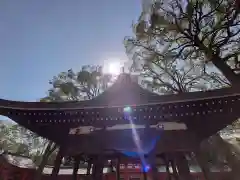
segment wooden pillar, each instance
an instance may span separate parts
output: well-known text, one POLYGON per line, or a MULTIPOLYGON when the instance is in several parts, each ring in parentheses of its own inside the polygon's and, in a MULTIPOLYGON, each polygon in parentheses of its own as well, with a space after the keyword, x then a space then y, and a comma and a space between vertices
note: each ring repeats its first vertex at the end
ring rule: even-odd
POLYGON ((166 164, 166 168, 167 178, 169 180, 171 180, 171 175, 169 167, 169 161, 166 161, 165 166, 166 164))
POLYGON ((176 180, 178 180, 178 176, 179 176, 177 171, 176 164, 174 161, 175 160, 170 160, 171 166, 173 171, 173 175, 175 179, 176 180))
POLYGON ((167 180, 171 180, 171 175, 169 167, 169 159, 168 154, 164 154, 163 156, 163 160, 165 164, 166 168, 167 178, 167 180))
POLYGON ((158 174, 158 170, 156 164, 156 153, 154 149, 153 151, 149 153, 148 161, 149 161, 151 169, 152 179, 153 180, 158 180, 159 179, 158 174))
POLYGON ((111 160, 110 163, 110 167, 111 173, 114 172, 113 165, 113 160, 111 160))
POLYGON ((186 158, 184 153, 180 152, 178 152, 175 157, 179 175, 179 180, 192 180, 193 178, 190 173, 190 171, 187 159, 186 158))
POLYGON ((147 171, 146 173, 144 169, 143 172, 143 179, 146 180, 147 180, 147 171))
POLYGON ((92 160, 90 158, 88 161, 87 171, 87 175, 90 175, 92 164, 92 160))
POLYGON ((74 158, 74 165, 73 174, 73 178, 71 179, 76 180, 77 180, 78 172, 80 161, 80 156, 78 156, 74 158))
POLYGON ((124 178, 123 176, 124 180, 128 180, 129 178, 129 171, 126 170, 127 168, 128 163, 126 162, 125 161, 124 166, 123 170, 124 168, 123 172, 124 178))
POLYGON ((143 153, 142 156, 144 159, 142 162, 142 159, 140 159, 140 163, 141 161, 142 163, 141 166, 141 168, 143 176, 143 179, 146 180, 147 180, 148 177, 146 176, 148 176, 149 166, 147 158, 146 159, 143 153), (144 164, 143 162, 146 162, 144 164))
POLYGON ((103 176, 104 160, 103 155, 98 155, 97 158, 95 158, 93 166, 92 174, 92 178, 95 180, 96 179, 102 180, 103 176))
POLYGON ((116 162, 116 180, 120 180, 120 159, 121 158, 117 157, 116 162))
POLYGON ((91 175, 92 179, 95 179, 96 174, 95 176, 96 172, 97 164, 97 157, 94 157, 93 161, 92 162, 92 174, 91 175))
POLYGON ((54 167, 52 171, 51 178, 52 176, 52 180, 57 180, 58 172, 59 174, 60 166, 62 161, 63 155, 63 150, 60 146, 60 148, 57 155, 54 163, 54 167))
POLYGON ((98 156, 97 164, 96 173, 96 179, 102 180, 103 178, 103 173, 104 163, 105 165, 104 160, 105 162, 103 155, 102 154, 98 156))
POLYGON ((158 180, 158 170, 156 166, 156 164, 152 164, 152 180, 158 180))

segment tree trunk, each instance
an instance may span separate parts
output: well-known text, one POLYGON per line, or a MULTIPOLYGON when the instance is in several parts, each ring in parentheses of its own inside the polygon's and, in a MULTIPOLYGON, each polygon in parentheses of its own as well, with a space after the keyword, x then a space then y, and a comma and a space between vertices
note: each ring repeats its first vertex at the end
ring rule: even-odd
POLYGON ((50 155, 51 154, 44 154, 42 158, 41 162, 37 169, 35 176, 35 178, 33 179, 37 180, 41 180, 42 174, 43 171, 45 166, 47 163, 48 159, 50 155))
POLYGON ((212 59, 212 63, 219 69, 228 80, 231 84, 232 86, 236 86, 240 84, 240 77, 235 74, 231 68, 219 57, 213 57, 212 59))
POLYGON ((210 167, 209 167, 207 159, 206 160, 204 152, 201 152, 201 150, 197 150, 195 153, 195 156, 198 163, 201 169, 205 179, 208 180, 214 180, 214 177, 212 177, 212 174, 210 170, 210 167))
POLYGON ((53 142, 49 142, 44 152, 40 165, 39 165, 37 170, 35 174, 35 178, 33 179, 37 180, 41 180, 43 169, 44 171, 44 168, 48 161, 49 157, 52 153, 57 147, 55 144, 53 147, 53 142))
POLYGON ((240 165, 240 161, 233 155, 232 148, 229 144, 222 139, 220 135, 215 135, 213 138, 215 144, 216 142, 216 151, 218 151, 224 155, 225 155, 227 161, 229 166, 232 170, 232 180, 238 180, 240 176, 240 172, 239 169, 240 165))
POLYGON ((199 48, 203 51, 208 58, 208 60, 212 62, 218 70, 222 72, 222 73, 228 80, 231 84, 233 86, 238 86, 240 82, 240 77, 236 74, 234 72, 226 63, 222 58, 217 55, 215 55, 211 48, 207 47, 198 39, 196 39, 195 42, 199 48))

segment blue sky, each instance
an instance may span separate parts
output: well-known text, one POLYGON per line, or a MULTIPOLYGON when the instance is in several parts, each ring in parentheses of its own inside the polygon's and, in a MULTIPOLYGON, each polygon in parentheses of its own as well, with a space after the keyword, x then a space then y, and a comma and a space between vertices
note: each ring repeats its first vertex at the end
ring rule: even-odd
POLYGON ((0 98, 15 100, 34 101, 42 97, 44 97, 49 87, 48 82, 52 77, 60 72, 72 68, 76 70, 80 69, 81 65, 90 64, 101 64, 108 59, 115 58, 126 59, 125 50, 123 44, 124 36, 132 34, 131 23, 138 18, 141 8, 141 0, 103 0, 99 1, 79 0, 1 0, 0 5, 0 75, 1 81, 0 98))

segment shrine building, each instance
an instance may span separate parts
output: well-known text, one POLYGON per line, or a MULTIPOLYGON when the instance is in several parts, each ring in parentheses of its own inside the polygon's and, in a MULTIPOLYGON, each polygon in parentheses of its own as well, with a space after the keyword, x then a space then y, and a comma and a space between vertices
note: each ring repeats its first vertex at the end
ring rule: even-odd
MULTIPOLYGON (((80 160, 88 162, 86 177, 99 180, 104 178, 103 169, 111 161, 111 166, 114 170, 114 176, 116 180, 125 179, 121 174, 121 169, 120 165, 131 159, 131 163, 139 161, 144 180, 148 179, 153 180, 159 180, 158 162, 165 166, 167 175, 179 180, 185 179, 190 180, 194 178, 191 174, 186 154, 193 152, 197 154, 199 152, 200 144, 203 140, 215 134, 219 131, 235 121, 240 117, 240 89, 235 87, 203 92, 194 92, 170 95, 159 95, 142 88, 137 83, 133 81, 131 75, 122 73, 113 85, 100 95, 90 100, 81 101, 59 102, 26 102, 12 101, 0 99, 0 115, 6 116, 23 126, 43 137, 55 142, 60 147, 50 179, 57 179, 62 158, 66 156, 72 156, 75 160, 72 176, 72 180, 77 180, 80 160)), ((201 168, 203 163, 199 162, 201 168)))

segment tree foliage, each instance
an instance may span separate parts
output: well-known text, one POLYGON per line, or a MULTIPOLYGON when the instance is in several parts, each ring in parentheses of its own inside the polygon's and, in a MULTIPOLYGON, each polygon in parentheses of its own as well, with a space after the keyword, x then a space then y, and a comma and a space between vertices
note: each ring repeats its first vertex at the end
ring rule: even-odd
POLYGON ((82 100, 91 99, 96 96, 103 92, 108 86, 112 79, 112 76, 108 74, 104 74, 102 71, 102 67, 100 66, 93 66, 87 65, 89 66, 83 66, 81 70, 79 72, 75 72, 71 69, 66 72, 62 72, 56 76, 54 76, 52 80, 48 81, 52 86, 52 87, 49 91, 49 93, 45 100, 58 101, 75 100, 77 101, 82 100))
POLYGON ((138 22, 134 27, 136 37, 126 38, 125 43, 129 53, 134 48, 138 53, 135 57, 140 55, 144 60, 144 64, 149 61, 170 60, 176 60, 193 61, 209 67, 212 64, 220 70, 229 81, 233 85, 239 84, 239 68, 240 62, 239 58, 240 46, 240 16, 238 7, 235 0, 196 0, 189 0, 185 1, 173 0, 168 1, 162 0, 156 0, 154 4, 148 8, 148 11, 144 10, 141 15, 138 22))
POLYGON ((1 138, 0 144, 0 148, 4 151, 10 152, 15 154, 27 156, 35 158, 34 157, 35 155, 41 153, 43 150, 44 146, 43 146, 46 142, 46 140, 38 136, 34 133, 16 124, 2 124, 1 127, 0 140, 1 138))

